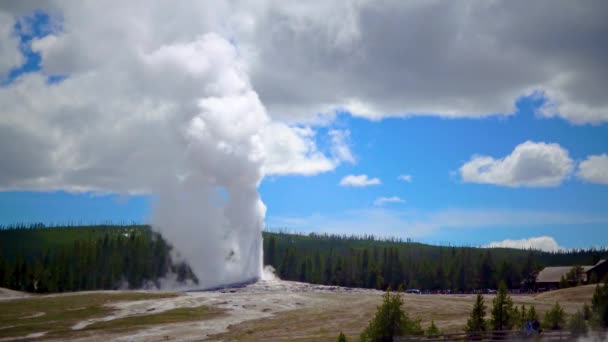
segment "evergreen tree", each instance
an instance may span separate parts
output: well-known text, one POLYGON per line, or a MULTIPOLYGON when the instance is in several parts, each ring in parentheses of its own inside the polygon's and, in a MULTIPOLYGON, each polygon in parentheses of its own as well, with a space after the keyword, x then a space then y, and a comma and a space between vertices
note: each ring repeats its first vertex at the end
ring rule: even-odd
POLYGON ((425 333, 428 336, 433 336, 440 335, 441 333, 441 332, 437 326, 435 324, 434 320, 432 320, 430 325, 427 329, 425 333))
POLYGON ((340 333, 337 339, 337 342, 347 342, 347 338, 346 337, 343 333, 344 332, 340 332, 340 333))
POLYGON ((601 285, 597 283, 592 299, 592 304, 591 308, 592 314, 592 319, 594 326, 598 327, 603 329, 608 328, 608 284, 601 285))
POLYGON ((584 317, 584 313, 579 310, 571 316, 568 322, 568 329, 573 337, 578 337, 586 335, 588 331, 587 323, 584 317))
POLYGON ((583 316, 585 321, 589 321, 591 319, 592 315, 591 307, 586 303, 583 306, 582 310, 583 316))
POLYGON ((392 294, 389 287, 384 295, 382 304, 378 307, 374 317, 369 323, 360 336, 360 340, 364 342, 389 341, 393 341, 393 337, 403 335, 421 335, 423 331, 420 325, 420 321, 410 319, 406 312, 402 308, 403 302, 399 293, 392 294))
POLYGON ((268 245, 265 251, 264 256, 264 265, 270 265, 276 268, 276 240, 275 236, 271 236, 268 240, 268 245))
POLYGON ((539 317, 534 306, 531 306, 526 315, 526 321, 531 321, 529 322, 538 321, 539 319, 539 317))
POLYGON ((560 330, 564 328, 565 322, 565 313, 562 307, 561 307, 557 301, 554 306, 550 310, 545 313, 544 321, 543 323, 546 328, 553 330, 560 330))
POLYGON ((493 278, 494 266, 490 250, 487 250, 485 254, 481 265, 480 276, 480 288, 486 289, 493 288, 494 286, 493 278))
POLYGON ((493 306, 491 312, 492 317, 491 322, 493 330, 510 330, 512 327, 514 322, 512 317, 513 313, 513 303, 510 297, 507 292, 507 288, 504 282, 501 282, 499 285, 498 292, 496 296, 493 301, 493 306))
POLYGON ((487 324, 485 319, 486 311, 485 299, 479 292, 476 297, 476 300, 467 323, 465 330, 470 333, 472 332, 485 331, 487 327, 487 324))

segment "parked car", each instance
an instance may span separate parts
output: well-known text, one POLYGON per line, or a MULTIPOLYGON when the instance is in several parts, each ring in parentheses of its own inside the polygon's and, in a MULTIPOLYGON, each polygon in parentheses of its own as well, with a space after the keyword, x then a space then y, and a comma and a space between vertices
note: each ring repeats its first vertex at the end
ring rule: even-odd
POLYGON ((407 289, 405 292, 409 294, 421 294, 421 291, 417 289, 407 289))

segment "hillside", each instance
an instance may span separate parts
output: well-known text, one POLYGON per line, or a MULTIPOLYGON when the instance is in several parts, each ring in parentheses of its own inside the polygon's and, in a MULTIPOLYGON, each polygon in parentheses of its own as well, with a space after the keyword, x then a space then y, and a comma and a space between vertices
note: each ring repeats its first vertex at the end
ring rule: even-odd
POLYGON ((562 289, 541 293, 535 296, 537 300, 562 303, 567 302, 590 302, 594 292, 596 285, 584 285, 575 287, 562 289))
POLYGON ((553 253, 518 249, 439 246, 395 240, 379 240, 372 237, 352 237, 329 235, 299 235, 280 233, 266 233, 264 237, 264 259, 266 264, 273 265, 282 279, 295 280, 323 284, 384 289, 388 286, 396 288, 402 285, 407 288, 417 288, 425 290, 446 291, 467 291, 477 289, 496 288, 499 281, 505 281, 509 288, 518 288, 534 282, 536 272, 546 266, 562 265, 567 266, 593 264, 607 255, 606 250, 582 250, 553 253))
POLYGON ((171 276, 178 282, 198 281, 186 264, 173 262, 171 255, 171 248, 163 238, 146 226, 99 226, 57 227, 47 228, 36 225, 31 227, 13 227, 0 230, 0 286, 15 290, 41 293, 105 289, 159 287, 159 279, 171 276))
MULTIPOLYGON (((504 280, 510 288, 516 288, 533 279, 536 272, 544 266, 590 264, 607 255, 606 251, 587 250, 552 253, 511 249, 489 249, 469 247, 436 246, 396 240, 380 240, 370 236, 364 237, 309 234, 305 235, 264 232, 264 264, 273 266, 282 279, 329 285, 383 289, 388 286, 440 291, 464 291, 482 288, 495 288, 498 281, 504 280)), ((153 287, 159 286, 159 279, 169 276, 182 283, 197 280, 186 264, 174 262, 171 258, 171 246, 147 225, 118 225, 46 227, 35 225, 26 227, 13 227, 0 229, 0 287, 32 292, 59 292, 81 290, 153 287)))

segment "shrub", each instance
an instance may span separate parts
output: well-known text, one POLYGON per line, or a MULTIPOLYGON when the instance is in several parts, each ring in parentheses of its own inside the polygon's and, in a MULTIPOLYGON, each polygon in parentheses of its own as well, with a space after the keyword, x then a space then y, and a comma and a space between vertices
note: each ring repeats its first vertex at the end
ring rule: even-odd
POLYGON ((577 337, 586 335, 588 331, 587 325, 584 317, 584 313, 579 310, 571 316, 568 325, 568 330, 571 332, 572 336, 577 337))
POLYGON ((432 336, 441 334, 441 332, 437 326, 435 324, 433 319, 431 322, 431 325, 427 328, 426 333, 427 336, 432 336))
POLYGON ((565 322, 565 314, 563 308, 556 302, 554 306, 550 310, 545 313, 544 322, 543 322, 545 327, 552 330, 560 330, 564 328, 565 322))

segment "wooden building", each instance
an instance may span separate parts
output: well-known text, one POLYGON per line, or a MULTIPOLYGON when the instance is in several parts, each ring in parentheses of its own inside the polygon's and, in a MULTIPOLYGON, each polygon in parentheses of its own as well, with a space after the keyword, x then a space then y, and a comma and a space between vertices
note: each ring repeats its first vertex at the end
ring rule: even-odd
MULTIPOLYGON (((557 267, 546 267, 536 276, 536 287, 539 288, 553 289, 558 288, 562 277, 566 278, 568 273, 574 266, 559 266, 557 267)), ((600 280, 604 279, 608 273, 608 262, 605 260, 600 260, 595 265, 589 266, 582 266, 584 272, 581 281, 586 284, 593 277, 592 274, 595 274, 595 279, 600 280)))

